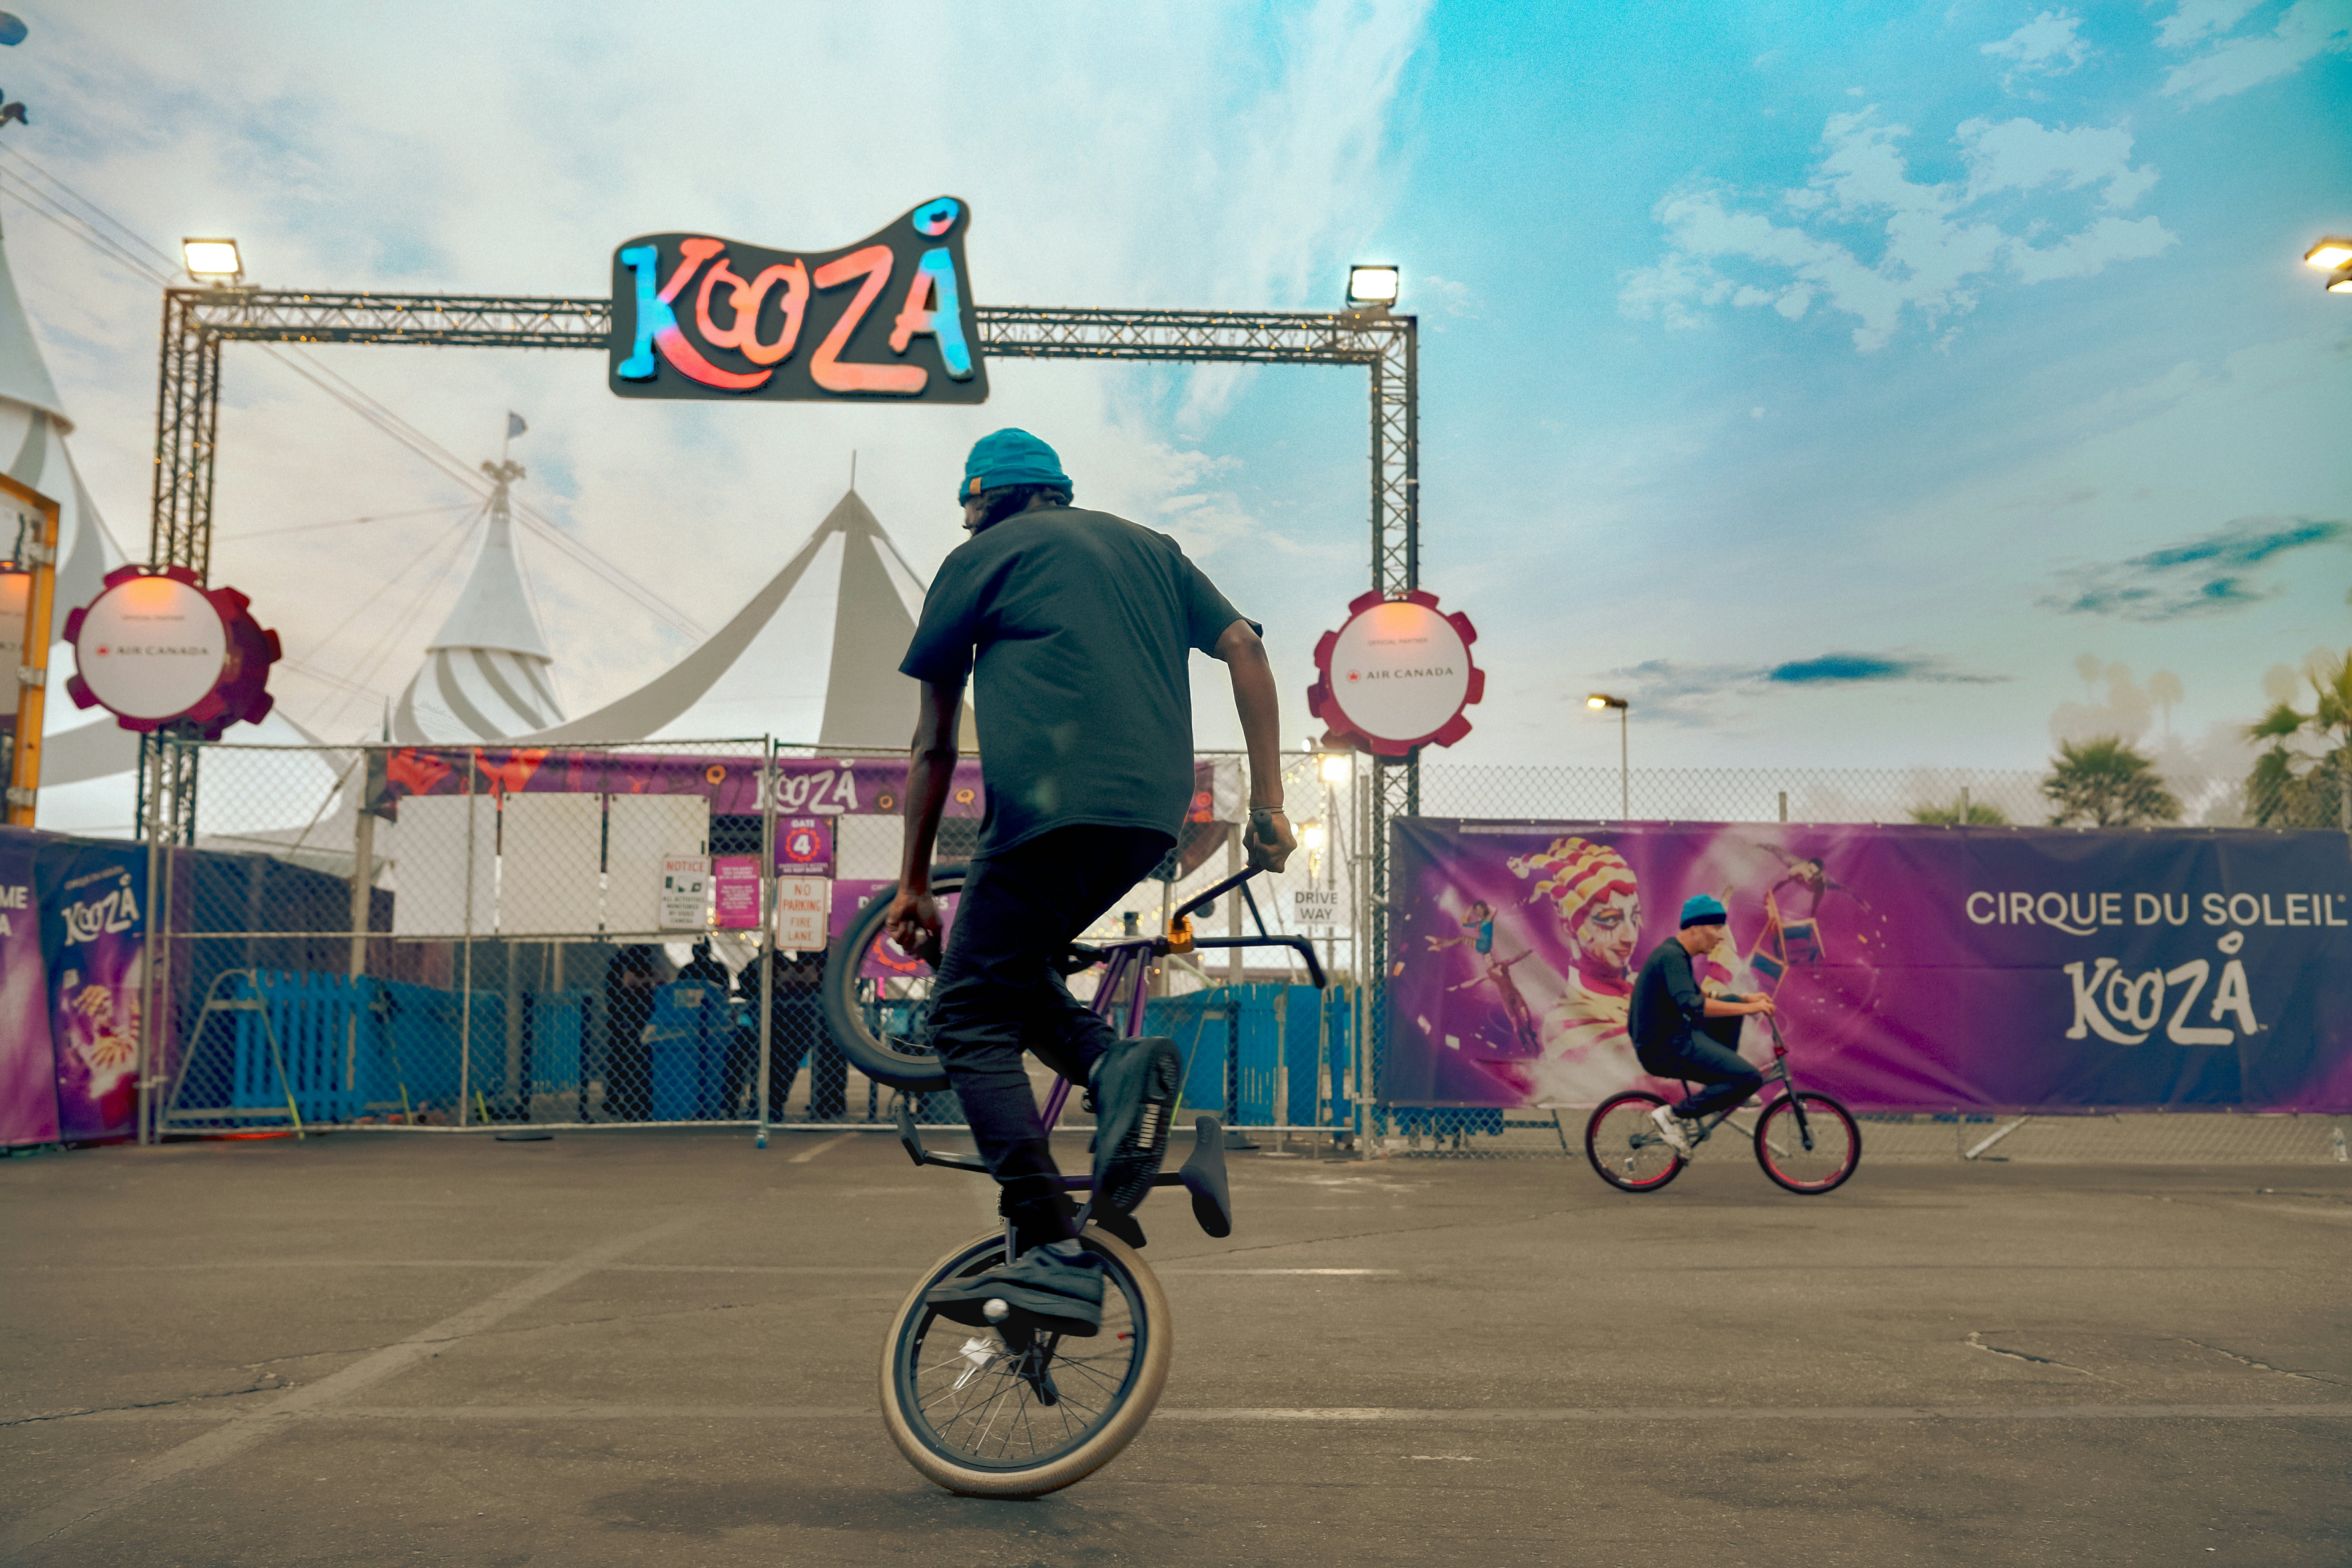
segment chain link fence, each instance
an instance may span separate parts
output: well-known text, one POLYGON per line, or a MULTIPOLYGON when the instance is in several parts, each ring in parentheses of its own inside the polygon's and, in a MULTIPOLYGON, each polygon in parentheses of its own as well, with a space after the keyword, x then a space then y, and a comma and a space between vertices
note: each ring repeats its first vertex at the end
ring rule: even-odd
MULTIPOLYGON (((204 746, 193 843, 160 850, 151 961, 165 1063, 154 1119, 162 1133, 314 1124, 436 1127, 733 1123, 877 1125, 890 1096, 847 1065, 824 1026, 820 994, 825 938, 895 881, 902 842, 903 753, 818 753, 747 740, 567 749, 204 746)), ((1286 949, 1202 951, 1160 962, 1145 1028, 1175 1037, 1187 1052, 1186 1103, 1244 1125, 1371 1156, 1581 1156, 1581 1114, 1386 1104, 1357 1045, 1365 1012, 1356 946, 1367 767, 1349 756, 1293 753, 1283 757, 1285 795, 1302 846, 1288 866, 1195 918, 1202 935, 1301 934, 1314 941, 1332 984, 1319 994, 1286 949)), ((1423 770, 1423 814, 1488 818, 1843 822, 2048 820, 2041 774, 1986 770, 1615 770, 1432 764, 1423 770)), ((2175 1115, 2113 1118, 1865 1117, 1872 1158, 2328 1160, 2342 1158, 2344 1127, 2331 1119, 2175 1115)), ((1204 752, 1179 848, 1085 934, 1092 942, 1162 930, 1169 911, 1241 868, 1248 782, 1239 755, 1204 752)), ((940 837, 942 862, 970 855, 980 824, 977 764, 967 761, 940 837)), ((951 1093, 924 1097, 925 1121, 961 1123, 951 1093)), ((1728 1135, 1706 1150, 1710 1160, 1747 1145, 1728 1135)))

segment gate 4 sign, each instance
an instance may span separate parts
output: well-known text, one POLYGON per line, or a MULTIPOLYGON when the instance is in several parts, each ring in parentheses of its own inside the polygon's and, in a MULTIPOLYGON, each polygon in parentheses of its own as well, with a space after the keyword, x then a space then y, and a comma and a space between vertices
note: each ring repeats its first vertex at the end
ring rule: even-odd
POLYGON ((977 405, 989 395, 962 245, 971 210, 960 199, 943 196, 922 205, 858 244, 820 254, 774 251, 704 235, 661 234, 627 240, 614 253, 609 384, 621 396, 676 398, 752 397, 781 400, 869 399, 977 405))

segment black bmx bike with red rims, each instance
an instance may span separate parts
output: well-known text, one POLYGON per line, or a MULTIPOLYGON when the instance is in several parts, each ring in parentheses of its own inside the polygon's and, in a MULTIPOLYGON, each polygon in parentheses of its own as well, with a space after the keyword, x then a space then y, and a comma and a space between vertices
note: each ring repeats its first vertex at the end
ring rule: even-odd
MULTIPOLYGON (((1140 1430, 1160 1396, 1171 1364, 1173 1332, 1168 1303, 1150 1268, 1123 1237, 1091 1222, 1090 1205, 1079 1243, 1101 1259, 1106 1285, 1100 1330, 1087 1338, 1044 1331, 997 1300, 985 1304, 991 1327, 971 1328, 942 1316, 926 1301, 933 1288, 1013 1261, 1011 1223, 966 1240, 922 1273, 893 1317, 881 1352, 881 1402, 886 1430, 913 1468, 937 1485, 964 1496, 1028 1499, 1070 1486, 1114 1458, 1140 1430)), ((835 1040, 862 1072, 900 1090, 894 1110, 903 1148, 915 1163, 988 1174, 982 1163, 926 1149, 914 1110, 918 1096, 949 1087, 928 1029, 934 975, 930 963, 883 945, 890 890, 866 904, 828 954, 824 1003, 835 1040)), ((1256 913, 1243 871, 1175 910, 1169 931, 1095 946, 1072 943, 1060 966, 1071 977, 1102 965, 1091 1007, 1125 1036, 1141 1031, 1153 960, 1209 948, 1286 947, 1297 952, 1318 988, 1326 977, 1307 939, 1267 933, 1260 919, 1256 937, 1211 938, 1195 934, 1191 918, 1230 891, 1256 913)), ((1213 1238, 1231 1235, 1232 1213, 1224 1164, 1224 1130, 1215 1116, 1197 1116, 1193 1149, 1179 1171, 1160 1173, 1152 1184, 1186 1190, 1196 1222, 1213 1238)), ((930 881, 945 919, 951 920, 966 868, 938 867, 930 881)), ((1048 1130, 1058 1121, 1071 1084, 1057 1079, 1040 1114, 1048 1130)), ((1062 1176, 1064 1188, 1085 1199, 1092 1176, 1062 1176)))
MULTIPOLYGON (((1773 1062, 1764 1072, 1764 1104, 1752 1130, 1755 1156, 1767 1177, 1791 1193, 1814 1196, 1833 1191, 1849 1178, 1858 1163, 1863 1142, 1853 1113, 1831 1095, 1798 1089, 1789 1068, 1789 1053, 1776 1020, 1767 1014, 1773 1038, 1773 1062)), ((1685 1167, 1692 1157, 1675 1149, 1656 1123, 1654 1112, 1670 1102, 1652 1091, 1628 1090, 1604 1100, 1587 1120, 1584 1141, 1587 1156, 1595 1172, 1607 1183, 1625 1192, 1646 1193, 1664 1189, 1685 1167)), ((1712 1117, 1683 1123, 1694 1151, 1742 1108, 1734 1106, 1712 1117)))

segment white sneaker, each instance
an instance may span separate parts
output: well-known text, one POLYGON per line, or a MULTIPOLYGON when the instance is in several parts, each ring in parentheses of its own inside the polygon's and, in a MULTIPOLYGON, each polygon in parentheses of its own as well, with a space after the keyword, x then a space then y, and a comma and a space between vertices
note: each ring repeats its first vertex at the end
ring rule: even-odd
POLYGON ((1679 1117, 1675 1115, 1671 1107, 1662 1105, 1653 1110, 1651 1118, 1668 1144, 1682 1157, 1688 1158, 1694 1150, 1679 1117))

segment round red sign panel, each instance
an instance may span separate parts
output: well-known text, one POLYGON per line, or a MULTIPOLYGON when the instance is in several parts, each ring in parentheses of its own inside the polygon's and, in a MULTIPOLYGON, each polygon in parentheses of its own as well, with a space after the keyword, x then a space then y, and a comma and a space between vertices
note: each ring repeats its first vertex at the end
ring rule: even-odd
POLYGON ((1308 693, 1309 708, 1333 737, 1378 755, 1405 757, 1425 744, 1451 745, 1472 728, 1463 710, 1483 697, 1484 677, 1469 653, 1476 635, 1465 614, 1441 612, 1435 595, 1415 590, 1398 599, 1371 592, 1350 603, 1349 617, 1337 631, 1325 634, 1315 651, 1319 679, 1308 693))

